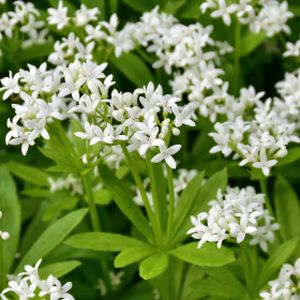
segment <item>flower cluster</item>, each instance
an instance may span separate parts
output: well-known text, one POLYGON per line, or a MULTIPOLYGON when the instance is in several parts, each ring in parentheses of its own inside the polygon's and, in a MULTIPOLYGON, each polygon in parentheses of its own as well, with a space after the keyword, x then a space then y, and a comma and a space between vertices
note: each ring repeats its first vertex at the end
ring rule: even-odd
POLYGON ((254 3, 250 0, 240 0, 236 2, 225 0, 205 0, 200 7, 201 11, 204 13, 208 10, 212 10, 211 17, 216 18, 222 18, 224 23, 228 26, 231 24, 231 15, 235 14, 236 17, 241 24, 248 25, 250 30, 255 33, 264 32, 269 38, 280 32, 290 33, 290 29, 286 23, 293 15, 292 13, 288 11, 288 4, 286 0, 282 2, 274 0, 259 0, 254 3))
POLYGON ((97 16, 99 15, 99 9, 96 7, 89 9, 83 4, 81 4, 80 9, 75 11, 75 16, 73 17, 68 16, 68 7, 64 5, 62 0, 58 1, 58 6, 55 10, 55 8, 49 8, 48 11, 49 16, 48 17, 48 21, 50 25, 55 25, 58 30, 62 30, 65 27, 71 25, 75 25, 73 26, 80 27, 85 26, 91 22, 97 20, 97 16))
POLYGON ((234 240, 238 243, 243 242, 247 235, 251 236, 250 245, 259 245, 263 251, 267 251, 267 242, 273 243, 275 237, 273 232, 279 228, 278 223, 272 223, 273 218, 264 206, 265 201, 263 194, 256 194, 255 189, 250 186, 241 189, 228 187, 224 195, 220 190, 217 195, 217 200, 214 200, 209 203, 210 208, 208 212, 200 212, 197 217, 191 217, 192 224, 195 226, 186 232, 196 239, 200 240, 198 245, 199 249, 205 242, 216 242, 220 249, 224 240, 234 240))
POLYGON ((0 42, 4 38, 12 39, 13 36, 15 36, 17 31, 20 31, 22 35, 22 47, 26 48, 36 44, 42 44, 46 42, 48 38, 48 31, 45 27, 45 22, 40 19, 40 13, 31 2, 26 3, 22 1, 14 1, 13 3, 15 10, 2 13, 0 17, 0 42))
POLYGON ((293 117, 299 113, 298 107, 295 103, 297 96, 297 85, 294 89, 290 89, 291 81, 290 77, 295 75, 288 74, 286 80, 277 84, 278 91, 283 100, 278 98, 263 100, 264 92, 257 93, 253 87, 246 88, 242 88, 240 92, 240 96, 231 110, 227 109, 226 122, 217 122, 215 125, 215 132, 209 133, 217 144, 210 151, 210 153, 221 152, 226 157, 234 153, 233 159, 241 159, 240 166, 249 164, 251 167, 261 169, 264 175, 268 176, 272 167, 277 163, 278 159, 288 154, 287 145, 292 142, 300 143, 300 140, 296 132, 298 125, 294 122, 293 117))
POLYGON ((147 52, 155 54, 157 59, 153 64, 154 69, 163 67, 168 74, 173 74, 170 83, 174 95, 180 97, 186 94, 190 102, 189 109, 215 121, 218 110, 218 106, 223 100, 218 98, 222 95, 223 91, 227 89, 228 84, 223 82, 220 76, 224 73, 219 67, 221 56, 232 51, 232 47, 226 42, 214 41, 211 37, 213 26, 204 27, 198 23, 187 25, 182 24, 174 17, 165 13, 158 12, 159 8, 155 7, 152 11, 144 13, 139 22, 133 23, 128 23, 119 31, 117 31, 118 21, 117 16, 113 15, 109 22, 102 22, 95 28, 87 27, 87 41, 99 41, 105 40, 114 46, 116 56, 120 56, 124 52, 128 52, 139 46, 144 47, 147 52))
MULTIPOLYGON (((6 231, 4 231, 0 230, 0 238, 3 240, 7 240, 10 236, 10 234, 6 231)), ((0 211, 0 220, 2 219, 3 215, 2 211, 0 211)))
POLYGON ((34 267, 27 265, 25 267, 25 271, 17 275, 14 280, 9 280, 8 287, 1 292, 0 297, 3 300, 8 300, 7 294, 11 295, 13 294, 21 299, 25 299, 39 297, 49 297, 49 299, 57 300, 61 299, 64 300, 74 300, 74 297, 68 292, 72 287, 71 281, 63 285, 61 283, 57 278, 50 274, 46 280, 42 280, 39 275, 38 269, 42 261, 41 258, 34 267))
MULTIPOLYGON (((176 205, 182 192, 187 186, 190 181, 197 175, 197 170, 177 169, 176 171, 178 176, 173 178, 174 194, 174 199, 175 205, 176 205)), ((149 178, 146 178, 143 183, 145 189, 151 206, 153 205, 153 199, 149 184, 150 183, 149 178)), ((135 203, 142 206, 144 205, 144 202, 141 195, 139 190, 136 187, 136 194, 134 198, 135 203)))
POLYGON ((284 264, 281 269, 278 278, 269 282, 270 291, 264 291, 260 293, 260 298, 268 300, 286 300, 284 299, 296 300, 300 298, 300 259, 297 259, 294 265, 284 264))

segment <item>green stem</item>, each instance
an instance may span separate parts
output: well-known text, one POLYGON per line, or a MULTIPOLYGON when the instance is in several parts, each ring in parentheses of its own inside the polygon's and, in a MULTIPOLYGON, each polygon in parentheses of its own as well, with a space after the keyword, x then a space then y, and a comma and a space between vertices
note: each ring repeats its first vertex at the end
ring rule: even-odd
POLYGON ((168 239, 170 238, 171 230, 172 230, 173 218, 175 206, 174 184, 173 177, 173 173, 171 168, 167 165, 166 165, 168 181, 169 199, 168 221, 167 230, 167 235, 168 239))
POLYGON ((265 196, 265 200, 266 206, 269 211, 269 212, 273 217, 274 215, 274 214, 269 197, 268 196, 267 185, 267 181, 265 177, 261 176, 259 180, 260 186, 262 192, 265 196))
POLYGON ((234 95, 237 96, 238 96, 238 92, 240 83, 240 55, 241 35, 241 26, 238 20, 236 20, 235 29, 235 43, 234 62, 234 95))
POLYGON ((84 186, 88 201, 90 215, 93 228, 94 231, 100 231, 100 225, 98 217, 98 215, 95 202, 93 193, 92 188, 90 172, 83 176, 83 180, 84 186))
POLYGON ((158 239, 161 239, 162 234, 162 230, 161 226, 160 217, 161 211, 160 213, 159 205, 158 201, 159 201, 157 193, 157 189, 154 172, 153 165, 151 162, 151 155, 150 151, 147 151, 146 157, 147 165, 149 173, 150 183, 153 201, 154 211, 155 222, 156 222, 158 229, 158 239))
POLYGON ((171 300, 170 294, 170 290, 169 273, 169 268, 162 274, 164 282, 163 287, 162 293, 163 291, 162 299, 165 300, 171 300))
POLYGON ((156 237, 159 236, 159 229, 157 225, 158 225, 156 221, 151 207, 144 187, 142 181, 134 164, 131 158, 130 154, 125 145, 121 145, 124 154, 126 159, 126 162, 130 170, 135 182, 143 200, 148 217, 153 227, 154 232, 156 237))

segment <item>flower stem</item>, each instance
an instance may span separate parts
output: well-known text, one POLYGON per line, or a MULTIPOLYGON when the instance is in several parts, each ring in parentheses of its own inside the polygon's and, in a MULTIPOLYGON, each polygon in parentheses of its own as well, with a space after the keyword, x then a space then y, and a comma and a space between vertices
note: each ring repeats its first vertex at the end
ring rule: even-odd
POLYGON ((262 175, 259 180, 260 186, 262 192, 265 196, 265 200, 266 206, 269 211, 269 212, 273 217, 274 215, 270 200, 268 196, 267 185, 267 181, 262 175))
POLYGON ((171 232, 172 227, 173 219, 175 204, 174 186, 173 175, 172 169, 167 165, 166 165, 168 181, 169 199, 168 221, 167 230, 167 235, 168 239, 169 239, 171 232))
POLYGON ((238 96, 238 92, 240 83, 240 55, 241 35, 241 26, 238 20, 236 20, 235 27, 235 43, 234 62, 234 95, 237 96, 238 96))
POLYGON ((100 225, 99 221, 96 207, 93 193, 92 188, 90 172, 83 176, 83 181, 86 194, 88 201, 90 215, 93 228, 94 231, 100 231, 100 225))
POLYGON ((152 195, 154 208, 154 211, 155 223, 156 221, 159 232, 158 230, 158 239, 161 239, 162 233, 162 231, 160 219, 161 212, 159 208, 159 204, 158 201, 159 201, 157 193, 157 188, 155 179, 155 175, 152 163, 151 162, 151 155, 150 151, 147 151, 146 157, 147 165, 149 173, 150 182, 152 195))
POLYGON ((164 282, 163 287, 162 293, 163 291, 162 299, 165 300, 171 300, 170 293, 169 284, 170 286, 169 277, 169 268, 162 274, 164 282))
POLYGON ((142 181, 134 164, 131 158, 130 154, 125 145, 121 145, 124 154, 126 159, 126 162, 130 170, 135 182, 143 200, 148 217, 153 227, 154 233, 155 231, 155 236, 158 237, 159 235, 159 230, 158 225, 156 221, 151 207, 144 187, 142 181))

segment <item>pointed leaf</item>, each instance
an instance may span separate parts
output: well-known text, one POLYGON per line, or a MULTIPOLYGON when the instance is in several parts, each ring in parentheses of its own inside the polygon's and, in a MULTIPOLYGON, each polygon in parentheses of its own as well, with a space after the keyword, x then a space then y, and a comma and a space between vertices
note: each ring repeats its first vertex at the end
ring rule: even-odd
POLYGON ((152 237, 152 231, 144 215, 139 207, 134 203, 132 194, 127 188, 123 181, 119 180, 113 173, 109 168, 102 164, 99 168, 104 184, 109 191, 114 200, 119 208, 124 214, 132 223, 145 237, 150 238, 152 237))
POLYGON ((48 187, 49 185, 48 179, 48 175, 44 172, 37 168, 20 163, 11 161, 7 165, 8 170, 14 175, 22 179, 27 182, 34 184, 38 186, 48 187))
POLYGON ((217 248, 216 244, 212 243, 207 243, 203 245, 200 249, 197 248, 198 242, 193 242, 179 247, 171 251, 168 253, 184 261, 195 265, 212 267, 215 266, 222 266, 234 261, 234 256, 233 252, 229 249, 223 246, 221 248, 217 248))
POLYGON ((98 232, 88 232, 86 233, 82 233, 74 235, 67 239, 64 243, 69 246, 81 249, 87 249, 97 251, 107 251, 116 252, 121 251, 128 248, 137 247, 143 247, 148 245, 139 240, 119 234, 112 233, 98 232))
MULTIPOLYGON (((154 78, 149 68, 145 62, 140 58, 136 55, 132 53, 127 53, 129 54, 124 54, 120 57, 119 58, 111 57, 111 61, 113 65, 131 81, 137 86, 142 86, 147 84, 151 81, 154 82, 154 78)), ((143 1, 137 0, 140 2, 145 2, 143 1)))
POLYGON ((6 276, 10 270, 15 257, 19 241, 20 230, 21 222, 21 213, 19 201, 15 184, 11 176, 5 167, 1 165, 0 170, 0 210, 3 214, 3 215, 0 221, 0 230, 7 231, 10 235, 9 239, 4 241, 0 238, 0 275, 6 276))
POLYGON ((144 245, 146 246, 139 246, 125 249, 115 257, 114 264, 115 268, 122 268, 134 263, 135 263, 157 252, 157 249, 153 247, 144 245))
POLYGON ((262 267, 258 276, 256 286, 258 290, 273 277, 281 266, 286 262, 287 262, 290 257, 293 253, 296 248, 299 241, 299 238, 296 238, 289 240, 284 243, 277 248, 272 254, 262 267))
POLYGON ((17 268, 15 273, 20 272, 26 264, 35 264, 38 259, 43 258, 48 254, 61 243, 82 220, 87 213, 87 209, 80 209, 70 213, 58 220, 51 224, 41 235, 32 246, 22 259, 17 268))
POLYGON ((180 197, 176 206, 174 217, 175 222, 173 232, 174 236, 182 226, 182 224, 185 220, 189 216, 191 207, 192 207, 197 196, 201 188, 201 184, 204 176, 204 172, 205 171, 201 172, 192 179, 182 193, 180 197))
POLYGON ((139 273, 141 277, 145 280, 153 279, 153 278, 157 277, 163 273, 167 268, 169 263, 169 259, 167 255, 161 252, 158 253, 153 255, 145 259, 141 264, 139 268, 139 273))
POLYGON ((58 262, 51 264, 47 265, 41 268, 40 267, 39 274, 42 279, 46 279, 49 275, 52 275, 56 277, 57 278, 59 278, 69 273, 81 265, 81 262, 76 260, 72 260, 68 261, 58 262))
POLYGON ((274 197, 275 201, 276 217, 280 225, 280 234, 285 241, 289 239, 300 235, 300 210, 299 201, 297 196, 289 182, 281 176, 279 176, 276 181, 275 186, 275 193, 274 197))

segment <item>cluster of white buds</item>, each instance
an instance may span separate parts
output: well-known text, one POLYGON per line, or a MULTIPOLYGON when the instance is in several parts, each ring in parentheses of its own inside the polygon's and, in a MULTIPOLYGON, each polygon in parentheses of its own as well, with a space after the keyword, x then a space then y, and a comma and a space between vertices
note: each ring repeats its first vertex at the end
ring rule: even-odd
POLYGON ((79 178, 74 177, 72 174, 68 174, 67 177, 60 177, 56 179, 51 177, 47 178, 50 185, 50 191, 53 193, 57 191, 60 191, 65 190, 70 191, 71 196, 72 195, 82 195, 83 193, 83 187, 81 179, 79 178))
POLYGON ((48 38, 48 31, 45 27, 45 22, 40 19, 40 13, 31 2, 26 3, 22 1, 18 0, 19 1, 13 1, 13 3, 15 10, 2 13, 0 17, 0 41, 4 38, 12 39, 17 33, 19 30, 22 34, 22 47, 26 48, 36 44, 42 44, 46 42, 48 38))
MULTIPOLYGON (((0 238, 3 240, 7 240, 10 236, 10 234, 6 231, 4 231, 0 230, 0 238)), ((0 220, 2 219, 3 215, 2 211, 0 211, 0 220)))
MULTIPOLYGON (((182 169, 176 169, 177 175, 177 176, 173 178, 174 194, 174 199, 175 205, 176 205, 182 192, 187 186, 192 179, 197 175, 197 170, 189 170, 180 168, 182 169)), ((143 183, 145 189, 151 206, 153 206, 153 197, 150 188, 149 184, 150 184, 149 178, 146 178, 143 183)), ((142 206, 144 205, 144 202, 141 195, 139 190, 136 187, 136 194, 134 198, 135 203, 142 206)), ((166 171, 164 168, 165 174, 166 177, 166 171)))
POLYGON ((128 23, 119 31, 117 31, 118 19, 116 15, 112 16, 109 22, 100 22, 97 27, 89 26, 86 27, 87 35, 86 41, 102 42, 105 41, 114 46, 116 56, 120 56, 122 53, 131 51, 138 46, 144 47, 147 52, 156 54, 157 59, 153 64, 154 69, 163 67, 168 74, 173 74, 170 83, 173 95, 180 97, 186 94, 190 102, 189 109, 215 121, 217 113, 222 109, 215 108, 222 104, 223 100, 218 98, 223 96, 222 91, 226 90, 228 86, 220 77, 224 72, 218 67, 221 57, 234 49, 226 42, 215 41, 211 38, 212 26, 203 27, 200 23, 188 25, 181 24, 176 18, 168 14, 159 12, 159 8, 155 7, 152 11, 144 13, 141 17, 139 22, 133 23, 128 23))
POLYGON ((287 299, 292 300, 298 300, 300 297, 300 258, 298 258, 294 265, 286 264, 283 265, 280 271, 278 279, 273 280, 268 283, 270 287, 268 291, 262 291, 260 294, 261 299, 270 300, 283 300, 287 299))
POLYGON ((42 261, 41 258, 34 267, 27 265, 25 267, 25 272, 20 273, 16 275, 14 280, 10 280, 8 283, 8 287, 0 293, 0 298, 3 300, 8 300, 12 298, 8 296, 18 296, 18 299, 26 299, 40 297, 44 299, 46 297, 53 300, 72 300, 76 299, 68 292, 72 287, 72 282, 67 282, 66 284, 62 285, 60 281, 55 277, 53 275, 49 275, 47 279, 43 280, 40 278, 38 269, 42 261))
POLYGON ((226 0, 206 0, 201 3, 200 9, 204 13, 208 10, 212 11, 211 17, 216 18, 222 18, 224 23, 228 26, 231 24, 231 15, 235 15, 239 22, 244 25, 248 25, 250 30, 255 33, 264 32, 269 38, 280 32, 290 33, 290 29, 287 24, 288 19, 292 17, 292 13, 288 11, 288 2, 286 1, 281 2, 274 0, 259 0, 254 3, 250 0, 241 0, 233 2, 226 0))
POLYGON ((267 243, 272 243, 275 237, 273 232, 279 228, 278 223, 272 223, 273 218, 264 206, 265 202, 263 194, 256 194, 255 189, 250 186, 241 189, 228 187, 225 193, 219 191, 217 195, 217 200, 214 200, 209 203, 210 208, 208 212, 200 212, 197 217, 192 216, 191 221, 194 226, 187 232, 194 238, 199 240, 198 249, 206 242, 215 242, 220 249, 224 240, 233 240, 239 243, 243 242, 249 234, 251 238, 249 244, 254 245, 258 244, 263 251, 267 251, 267 243))
POLYGON ((81 4, 80 9, 77 10, 72 18, 68 14, 69 9, 64 4, 62 0, 59 0, 57 8, 49 8, 48 11, 49 16, 48 17, 48 21, 50 25, 55 25, 58 30, 61 30, 67 26, 73 26, 80 27, 85 26, 91 22, 96 21, 100 12, 98 8, 96 7, 89 9, 83 4, 81 4))
POLYGON ((215 124, 215 132, 209 133, 217 144, 210 151, 210 153, 220 152, 226 157, 232 154, 234 159, 240 159, 240 166, 249 165, 254 168, 261 169, 264 175, 268 176, 272 167, 277 163, 278 159, 284 157, 288 152, 287 147, 289 143, 294 142, 299 143, 300 140, 296 133, 297 125, 293 119, 293 115, 300 113, 295 103, 295 97, 297 97, 297 91, 289 88, 290 79, 277 84, 278 91, 283 100, 276 98, 263 101, 260 99, 264 96, 264 92, 256 93, 254 88, 251 85, 248 89, 242 88, 240 92, 240 96, 237 100, 232 110, 228 109, 226 114, 227 120, 222 123, 219 122, 215 124), (290 98, 286 96, 289 92, 290 98))

